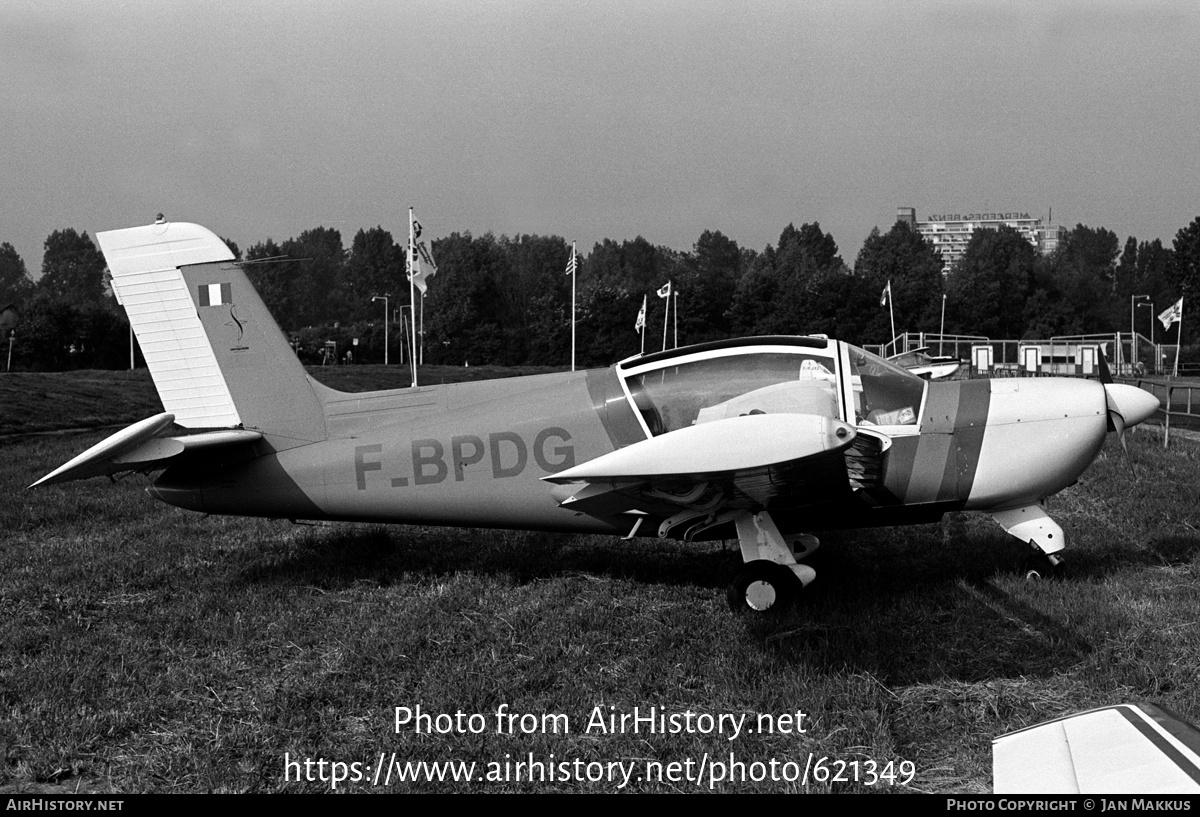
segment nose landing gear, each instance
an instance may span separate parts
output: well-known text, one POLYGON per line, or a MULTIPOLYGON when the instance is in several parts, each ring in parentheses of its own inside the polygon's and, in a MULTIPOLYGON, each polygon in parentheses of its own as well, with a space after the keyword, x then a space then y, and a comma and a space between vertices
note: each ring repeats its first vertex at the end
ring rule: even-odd
POLYGON ((1046 579, 1061 580, 1067 578, 1067 567, 1064 559, 1056 554, 1046 554, 1033 545, 1032 552, 1023 559, 1020 570, 1026 581, 1038 581, 1046 579))

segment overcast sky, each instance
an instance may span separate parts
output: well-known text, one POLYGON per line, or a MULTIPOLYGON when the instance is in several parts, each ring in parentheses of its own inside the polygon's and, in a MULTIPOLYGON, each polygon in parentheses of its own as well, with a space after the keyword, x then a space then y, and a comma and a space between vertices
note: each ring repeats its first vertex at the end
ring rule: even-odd
POLYGON ((452 232, 558 235, 588 251, 600 239, 645 239, 688 251, 705 229, 718 230, 752 250, 774 243, 787 223, 820 222, 850 264, 873 226, 888 229, 902 204, 927 214, 1020 211, 1072 226, 1078 223, 1165 243, 1200 214, 1200 4, 1193 2, 806 2, 451 0, 372 2, 235 2, 0 0, 0 241, 12 242, 36 276, 46 235, 58 228, 98 231, 149 223, 160 210, 171 220, 198 222, 246 247, 269 238, 284 240, 319 225, 339 229, 348 248, 357 229, 381 225, 403 239, 410 204, 432 238, 452 232))

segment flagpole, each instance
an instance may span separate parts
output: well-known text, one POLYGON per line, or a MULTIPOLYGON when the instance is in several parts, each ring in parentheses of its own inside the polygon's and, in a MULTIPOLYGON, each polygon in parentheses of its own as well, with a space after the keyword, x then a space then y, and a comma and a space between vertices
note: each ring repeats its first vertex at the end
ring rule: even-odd
POLYGON ((946 295, 944 292, 942 298, 941 321, 941 325, 939 337, 939 355, 944 355, 944 323, 946 299, 946 295))
MULTIPOLYGON (((1178 377, 1179 354, 1182 343, 1182 326, 1183 304, 1183 297, 1180 301, 1179 326, 1177 340, 1177 345, 1175 362, 1174 367, 1174 377, 1178 377)), ((1169 409, 1169 404, 1167 408, 1169 409)))
POLYGON ((662 345, 662 350, 665 351, 666 346, 667 332, 669 323, 671 296, 671 281, 668 281, 667 287, 665 312, 664 317, 664 325, 662 345))
POLYGON ((674 330, 674 348, 678 349, 678 294, 677 290, 672 290, 672 296, 674 300, 673 322, 674 330))
POLYGON ((888 287, 888 297, 889 313, 890 317, 893 347, 893 353, 897 353, 899 351, 896 347, 894 342, 896 337, 894 321, 894 307, 893 302, 894 300, 890 280, 889 278, 888 287))
POLYGON ((577 272, 576 263, 576 242, 572 241, 571 262, 572 294, 571 335, 571 371, 574 372, 576 368, 576 276, 577 272))
POLYGON ((411 345, 412 387, 416 388, 418 384, 417 353, 417 323, 415 311, 415 282, 412 269, 415 237, 413 223, 413 208, 409 207, 409 241, 406 256, 406 263, 408 276, 410 283, 410 310, 414 313, 411 328, 411 345))
POLYGON ((640 332, 640 354, 644 355, 645 345, 645 337, 646 319, 648 296, 644 292, 643 303, 641 307, 635 328, 640 332))

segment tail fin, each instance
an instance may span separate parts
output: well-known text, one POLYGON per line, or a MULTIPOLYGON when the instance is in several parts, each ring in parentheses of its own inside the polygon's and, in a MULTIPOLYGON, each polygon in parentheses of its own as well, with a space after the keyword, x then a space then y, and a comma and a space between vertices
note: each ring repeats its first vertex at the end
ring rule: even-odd
POLYGON ((178 425, 191 428, 243 427, 259 431, 278 450, 326 438, 323 409, 303 368, 283 334, 223 240, 208 230, 192 223, 162 223, 96 234, 111 273, 114 292, 129 316, 165 410, 174 415, 178 425))

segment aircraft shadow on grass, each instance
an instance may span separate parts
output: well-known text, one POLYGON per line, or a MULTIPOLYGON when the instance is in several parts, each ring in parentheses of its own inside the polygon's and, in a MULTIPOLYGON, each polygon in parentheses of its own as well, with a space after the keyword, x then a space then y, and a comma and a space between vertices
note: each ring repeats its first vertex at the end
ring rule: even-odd
MULTIPOLYGON (((906 541, 894 545, 916 560, 914 570, 902 575, 891 569, 891 559, 869 560, 874 545, 888 541, 889 530, 836 534, 814 558, 830 577, 793 608, 771 618, 746 618, 747 633, 789 662, 839 673, 849 670, 869 672, 888 686, 930 682, 947 678, 971 682, 1011 676, 1048 676, 1081 661, 1093 647, 1071 627, 1001 589, 999 584, 1017 578, 1022 549, 1005 539, 967 543, 960 558, 945 560, 945 528, 929 526, 905 531, 906 541)), ((737 566, 736 543, 715 543, 701 554, 679 545, 643 545, 552 535, 487 531, 378 528, 316 529, 282 559, 262 560, 241 570, 240 579, 248 585, 280 583, 335 591, 370 582, 382 587, 466 574, 511 577, 519 584, 581 575, 666 587, 718 587, 737 566)))

